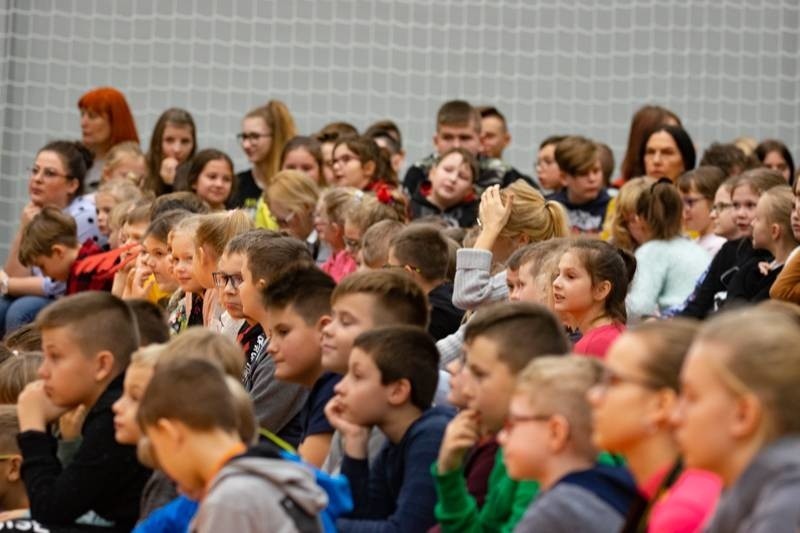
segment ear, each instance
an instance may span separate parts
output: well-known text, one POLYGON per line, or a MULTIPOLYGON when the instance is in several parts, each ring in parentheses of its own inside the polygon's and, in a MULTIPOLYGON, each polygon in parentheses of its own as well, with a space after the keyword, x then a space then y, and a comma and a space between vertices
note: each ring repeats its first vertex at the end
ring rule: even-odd
POLYGON ((737 403, 735 417, 733 424, 730 431, 735 437, 748 437, 757 433, 764 418, 764 411, 762 403, 755 394, 749 393, 739 397, 736 401, 737 403))
POLYGON ((773 241, 777 241, 780 240, 782 231, 780 225, 774 223, 770 225, 770 234, 773 241))
POLYGON ((67 249, 65 245, 56 243, 52 245, 50 251, 49 257, 56 259, 62 259, 66 254, 67 249))
POLYGON ((565 417, 561 415, 554 415, 548 422, 548 446, 552 452, 559 452, 566 448, 569 442, 570 436, 570 428, 569 423, 565 417))
POLYGON ((343 228, 343 224, 339 225, 341 224, 334 222, 330 222, 330 227, 337 237, 339 237, 343 236, 344 229, 343 228))
POLYGON ((373 161, 368 161, 367 163, 363 164, 362 168, 363 172, 371 178, 373 178, 375 174, 376 168, 376 163, 373 161))
POLYGON ((8 467, 5 473, 5 478, 7 482, 14 483, 20 481, 21 477, 21 472, 22 456, 13 456, 7 460, 8 467))
POLYGON ((612 288, 612 283, 608 280, 604 280, 592 288, 593 296, 594 300, 599 302, 605 300, 608 296, 612 288))
POLYGON ((260 278, 256 281, 255 285, 258 290, 262 292, 266 289, 268 285, 266 280, 262 278, 260 278))
POLYGON ((567 175, 565 172, 561 171, 559 175, 562 186, 566 187, 567 185, 567 175))
POLYGON ((515 239, 518 246, 522 246, 526 245, 530 243, 530 237, 528 234, 522 233, 515 239))
POLYGON ((328 315, 322 315, 318 320, 315 327, 316 331, 321 335, 323 330, 326 326, 332 322, 332 317, 328 315))
MULTIPOLYGON (((167 439, 170 442, 176 445, 182 444, 185 439, 185 433, 183 425, 178 421, 165 418, 159 418, 153 427, 148 428, 148 431, 158 433, 160 437, 167 439)), ((150 438, 151 446, 154 441, 150 438)))
POLYGON ((75 194, 80 184, 80 182, 76 179, 68 179, 66 185, 67 183, 67 189, 70 194, 75 194))
POLYGON ((658 391, 655 400, 655 411, 653 414, 653 422, 655 427, 660 428, 669 428, 672 424, 671 420, 674 415, 678 401, 678 397, 675 390, 665 388, 658 391))
POLYGON ((387 398, 390 405, 399 406, 409 401, 412 388, 409 380, 405 378, 393 382, 387 385, 388 392, 388 396, 387 398))
POLYGON ((115 359, 113 353, 107 350, 103 350, 95 354, 94 359, 95 364, 94 375, 95 381, 100 382, 109 378, 113 373, 115 366, 115 359))
POLYGON ((432 137, 432 143, 434 147, 438 152, 438 130, 432 137))

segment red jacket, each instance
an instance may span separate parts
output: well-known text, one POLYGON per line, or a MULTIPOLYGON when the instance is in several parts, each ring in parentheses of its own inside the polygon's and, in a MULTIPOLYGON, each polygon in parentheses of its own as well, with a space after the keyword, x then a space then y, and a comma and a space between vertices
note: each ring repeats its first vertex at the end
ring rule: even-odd
POLYGON ((97 243, 89 239, 80 248, 77 259, 72 265, 67 283, 66 295, 74 294, 78 292, 94 290, 101 291, 111 291, 115 274, 122 268, 137 257, 138 253, 131 253, 123 260, 122 255, 138 245, 133 244, 104 252, 97 243))

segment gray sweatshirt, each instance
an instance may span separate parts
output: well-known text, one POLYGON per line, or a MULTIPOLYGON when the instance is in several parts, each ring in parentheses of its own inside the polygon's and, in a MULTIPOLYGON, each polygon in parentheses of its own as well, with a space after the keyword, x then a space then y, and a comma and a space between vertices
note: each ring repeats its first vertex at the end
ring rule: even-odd
POLYGON ((240 533, 269 531, 276 533, 294 533, 299 531, 294 520, 289 515, 287 508, 295 507, 319 526, 322 531, 319 515, 327 504, 327 495, 315 482, 314 474, 303 465, 279 459, 249 456, 234 459, 223 468, 212 481, 210 488, 189 527, 189 531, 194 533, 217 532, 235 532, 240 533))
POLYGON ((473 310, 484 304, 500 301, 508 300, 508 291, 505 268, 494 276, 491 275, 492 253, 484 250, 468 249, 458 249, 457 254, 457 260, 453 294, 453 304, 457 307, 464 310, 473 310))

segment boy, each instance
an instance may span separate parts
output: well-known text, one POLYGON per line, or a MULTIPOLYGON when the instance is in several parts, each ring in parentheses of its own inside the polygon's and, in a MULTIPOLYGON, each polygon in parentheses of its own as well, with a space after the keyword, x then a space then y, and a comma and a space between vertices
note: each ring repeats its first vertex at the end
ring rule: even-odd
POLYGON ((325 411, 332 425, 342 433, 345 456, 341 471, 349 480, 353 496, 354 508, 348 517, 337 520, 337 527, 340 532, 389 530, 406 531, 425 531, 436 523, 433 513, 435 491, 427 466, 434 460, 445 428, 451 417, 449 410, 431 406, 438 379, 438 354, 434 342, 424 330, 411 326, 391 326, 362 333, 355 339, 347 373, 335 388, 336 395, 327 405, 325 411), (369 461, 368 447, 369 431, 375 425, 389 441, 374 460, 369 461))
POLYGON ((448 265, 450 259, 448 243, 436 226, 420 224, 413 224, 404 229, 392 239, 389 250, 387 266, 399 269, 411 277, 423 290, 427 295, 431 311, 428 332, 438 341, 459 329, 464 312, 452 305, 453 284, 446 279, 448 265))
POLYGON ((567 209, 573 233, 580 234, 598 234, 601 230, 610 198, 604 186, 600 154, 597 144, 590 139, 580 136, 569 136, 556 145, 554 156, 560 170, 561 180, 564 188, 548 197, 548 199, 558 201, 567 209))
POLYGON ((481 133, 480 137, 482 153, 489 157, 493 158, 502 159, 503 152, 511 141, 511 136, 508 130, 506 120, 503 114, 496 108, 492 106, 482 106, 477 108, 481 118, 481 133))
MULTIPOLYGON (((292 266, 313 265, 313 259, 304 242, 266 230, 250 230, 232 240, 232 249, 238 249, 240 239, 246 246, 242 258, 239 287, 239 294, 243 314, 260 324, 263 332, 270 332, 269 316, 264 306, 263 293, 273 278, 292 266)), ((243 376, 244 389, 252 396, 259 426, 275 434, 293 446, 297 446, 302 436, 301 421, 296 417, 308 398, 308 391, 298 384, 280 381, 275 378, 275 362, 266 352, 269 341, 267 337, 257 352, 251 351, 245 361, 243 376)))
POLYGON ((377 270, 382 268, 387 264, 389 244, 392 238, 404 228, 404 225, 398 221, 385 219, 367 228, 362 238, 361 248, 358 255, 357 260, 359 264, 359 271, 377 270))
POLYGON ((113 284, 114 274, 125 265, 118 260, 124 247, 106 253, 94 240, 89 239, 81 245, 77 238, 77 227, 74 219, 57 208, 45 206, 24 229, 19 250, 19 261, 26 266, 37 266, 45 276, 67 284, 66 294, 73 294, 81 291, 92 290, 110 291, 113 284))
POLYGON ((319 468, 328 454, 334 430, 324 415, 324 407, 333 395, 333 388, 340 378, 339 374, 324 371, 322 367, 321 340, 322 329, 330 322, 330 297, 336 283, 317 267, 309 265, 288 271, 272 281, 263 293, 271 334, 268 352, 275 364, 275 377, 279 380, 298 384, 309 391, 308 399, 297 417, 301 420, 302 439, 297 451, 303 459, 319 468))
POLYGON ((636 494, 635 482, 625 467, 600 465, 595 462, 598 452, 592 444, 591 409, 586 397, 591 388, 599 385, 603 367, 593 358, 570 356, 566 357, 544 357, 531 361, 520 375, 509 408, 508 420, 499 438, 509 475, 513 480, 533 479, 539 482, 542 493, 530 506, 515 530, 524 531, 573 531, 602 533, 620 530, 636 494))
POLYGON ((554 315, 545 308, 536 304, 518 302, 498 304, 480 309, 468 324, 465 333, 466 372, 473 384, 467 398, 469 408, 461 411, 448 426, 437 461, 431 468, 438 495, 436 516, 443 532, 512 531, 539 488, 535 482, 517 482, 508 477, 501 453, 496 456, 494 466, 488 478, 488 490, 483 507, 479 510, 473 497, 469 495, 462 467, 466 452, 478 442, 479 436, 489 434, 496 435, 507 420, 509 403, 517 375, 530 360, 545 354, 565 354, 568 349, 568 342, 561 325, 554 315))
POLYGON ((402 184, 409 195, 414 194, 428 176, 428 172, 435 161, 437 156, 454 147, 463 147, 479 159, 479 175, 475 182, 476 193, 480 194, 487 187, 497 184, 504 188, 519 179, 524 179, 535 187, 531 180, 503 161, 490 157, 480 156, 481 146, 480 138, 481 130, 481 117, 477 110, 464 100, 452 100, 442 105, 437 114, 436 132, 432 139, 436 152, 417 162, 409 168, 402 184))
POLYGON ((22 475, 29 497, 32 517, 48 526, 67 528, 80 524, 103 525, 114 531, 130 531, 138 516, 140 494, 150 472, 137 462, 135 447, 117 444, 114 439, 113 413, 110 406, 121 396, 124 373, 132 353, 138 346, 135 317, 125 302, 107 293, 88 292, 60 299, 43 310, 37 318, 36 325, 41 330, 44 359, 38 373, 41 379, 28 385, 18 399, 19 432, 18 441, 23 459, 22 475), (87 411, 81 432, 82 442, 69 465, 63 468, 56 455, 56 439, 47 432, 47 426, 68 410, 84 405, 87 411))
POLYGON ((255 448, 248 453, 238 430, 237 408, 233 395, 217 365, 210 361, 195 359, 178 359, 157 368, 140 403, 137 414, 138 422, 162 468, 186 493, 197 497, 202 502, 188 530, 197 532, 224 531, 250 532, 263 531, 266 526, 273 531, 318 531, 320 527, 319 513, 328 501, 323 491, 315 484, 313 473, 300 465, 281 460, 270 448, 255 448))
MULTIPOLYGON (((322 364, 325 370, 340 374, 346 374, 354 339, 360 334, 381 325, 409 325, 425 328, 428 322, 428 302, 423 290, 407 276, 386 270, 354 273, 341 281, 331 294, 331 321, 322 329, 322 364)), ((340 435, 336 434, 323 467, 326 472, 334 473, 339 471, 343 455, 340 435)), ((379 431, 374 433, 370 445, 370 458, 377 454, 384 441, 379 431)))

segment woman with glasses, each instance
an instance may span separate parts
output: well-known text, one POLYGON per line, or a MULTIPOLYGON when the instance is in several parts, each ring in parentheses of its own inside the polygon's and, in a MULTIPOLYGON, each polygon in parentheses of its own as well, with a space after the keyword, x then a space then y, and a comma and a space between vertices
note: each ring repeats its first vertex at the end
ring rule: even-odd
POLYGON ((592 407, 593 441, 598 448, 624 456, 639 489, 640 497, 628 515, 624 532, 667 531, 697 531, 713 509, 721 489, 720 479, 706 472, 684 468, 673 432, 671 419, 678 400, 680 371, 686 354, 697 330, 695 322, 676 319, 643 324, 622 334, 606 354, 604 378, 588 392, 588 398, 592 407))
POLYGON ((65 285, 44 277, 38 268, 25 268, 18 259, 18 252, 24 228, 44 206, 57 207, 73 217, 77 224, 77 236, 80 243, 90 240, 103 245, 96 223, 96 213, 93 196, 82 196, 84 180, 93 159, 89 150, 81 143, 70 141, 53 141, 39 151, 29 172, 28 188, 29 200, 22 212, 19 227, 13 241, 4 267, 0 273, 0 333, 5 334, 34 319, 39 310, 56 297, 64 293, 65 285))
MULTIPOLYGON (((279 171, 281 155, 285 144, 296 135, 295 122, 288 108, 282 101, 271 100, 265 105, 257 107, 248 112, 242 121, 242 130, 237 136, 243 151, 252 166, 247 170, 237 174, 238 189, 228 203, 229 208, 244 208, 251 212, 255 212, 258 200, 269 185, 272 178, 279 171)), ((272 229, 276 229, 273 224, 265 224, 272 229)), ((267 219, 272 220, 270 215, 267 219)))

